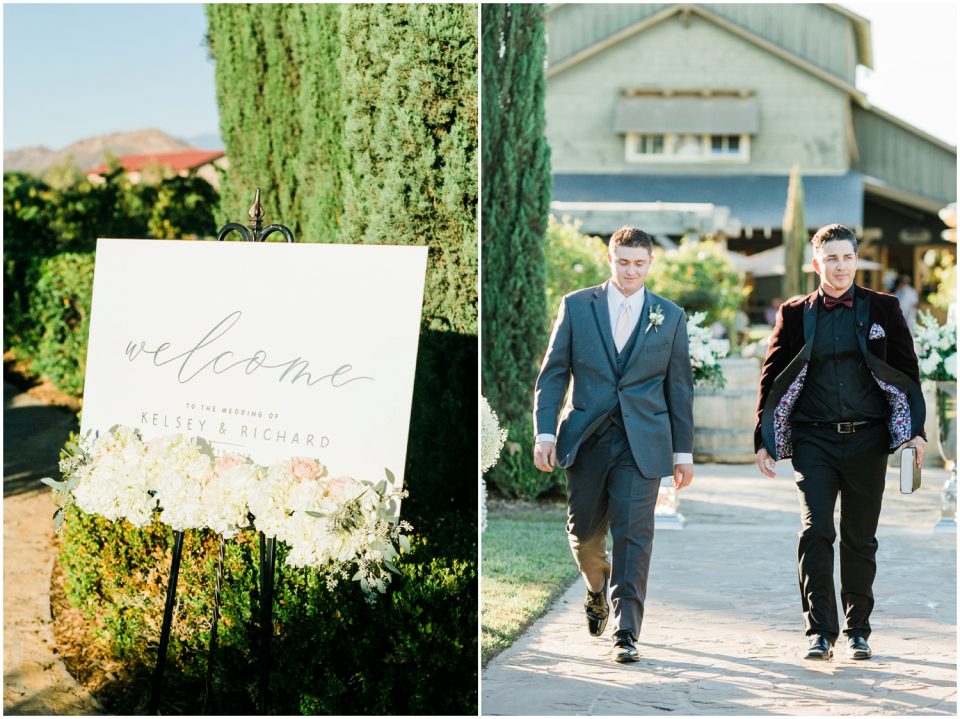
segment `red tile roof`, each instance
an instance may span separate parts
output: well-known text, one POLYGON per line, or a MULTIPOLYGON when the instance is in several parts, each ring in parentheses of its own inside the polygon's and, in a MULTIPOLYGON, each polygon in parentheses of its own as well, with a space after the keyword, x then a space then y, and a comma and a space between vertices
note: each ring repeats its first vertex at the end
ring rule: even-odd
MULTIPOLYGON (((224 151, 189 151, 173 153, 158 153, 127 155, 117 158, 120 164, 126 172, 140 172, 145 165, 152 163, 167 167, 176 172, 194 169, 211 162, 224 156, 224 151)), ((107 164, 101 164, 87 171, 86 175, 97 174, 103 174, 107 172, 107 164)))

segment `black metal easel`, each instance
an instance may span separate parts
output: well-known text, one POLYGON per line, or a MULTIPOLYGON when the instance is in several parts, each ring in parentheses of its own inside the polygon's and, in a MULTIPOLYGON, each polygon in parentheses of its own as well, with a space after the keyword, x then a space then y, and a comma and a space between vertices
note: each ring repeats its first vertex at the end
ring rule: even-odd
MULTIPOLYGON (((276 539, 272 537, 268 539, 260 532, 260 620, 261 626, 259 691, 261 712, 266 714, 273 628, 272 612, 275 575, 275 551, 276 539)), ((174 536, 174 545, 162 627, 148 710, 150 716, 158 713, 163 676, 176 596, 176 590, 183 544, 183 531, 177 531, 174 536)), ((248 223, 246 227, 238 223, 228 223, 218 232, 217 240, 221 241, 232 232, 238 232, 244 241, 263 242, 271 233, 280 232, 288 243, 295 243, 294 234, 285 225, 273 224, 263 227, 264 210, 260 202, 261 190, 257 187, 253 204, 248 211, 248 223)), ((223 578, 225 540, 221 534, 219 544, 213 614, 203 701, 203 707, 205 712, 212 693, 212 669, 214 656, 217 646, 217 634, 223 578)))

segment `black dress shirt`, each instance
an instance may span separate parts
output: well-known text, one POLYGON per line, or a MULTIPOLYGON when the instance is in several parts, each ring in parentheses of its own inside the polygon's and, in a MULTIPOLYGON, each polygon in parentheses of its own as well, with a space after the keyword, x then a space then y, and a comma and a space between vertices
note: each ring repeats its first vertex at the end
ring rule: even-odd
MULTIPOLYGON (((842 422, 886 419, 890 413, 890 408, 866 365, 859 346, 854 311, 840 304, 828 311, 823 304, 823 290, 817 308, 816 332, 806 379, 791 420, 795 422, 842 422)), ((853 286, 846 293, 853 295, 853 286)))

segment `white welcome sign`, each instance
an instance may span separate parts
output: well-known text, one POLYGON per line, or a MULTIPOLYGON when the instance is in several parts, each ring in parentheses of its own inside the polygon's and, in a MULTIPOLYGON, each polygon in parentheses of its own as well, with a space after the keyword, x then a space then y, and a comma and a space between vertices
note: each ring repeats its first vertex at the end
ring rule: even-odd
POLYGON ((427 254, 426 247, 273 243, 100 239, 97 248, 81 430, 105 432, 116 424, 138 427, 145 438, 175 433, 203 437, 219 450, 246 454, 261 465, 296 456, 317 457, 334 474, 379 481, 388 467, 402 482, 409 424, 427 254))

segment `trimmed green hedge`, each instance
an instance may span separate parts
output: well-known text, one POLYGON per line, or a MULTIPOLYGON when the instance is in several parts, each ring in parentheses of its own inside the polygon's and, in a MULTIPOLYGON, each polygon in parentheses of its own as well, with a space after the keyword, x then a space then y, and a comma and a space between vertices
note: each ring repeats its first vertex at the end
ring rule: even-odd
MULTIPOLYGON (((37 291, 38 261, 65 253, 88 253, 94 251, 97 237, 212 237, 216 230, 212 213, 219 201, 218 192, 200 177, 170 177, 155 185, 132 185, 121 171, 102 184, 92 185, 84 180, 79 184, 55 189, 27 173, 5 173, 3 177, 4 299, 4 349, 13 349, 18 356, 31 360, 38 334, 45 332, 44 324, 33 312, 32 302, 37 291)), ((71 285, 62 291, 70 294, 77 280, 67 275, 55 276, 51 280, 71 285)), ((82 382, 60 388, 73 394, 82 386, 82 382)))
MULTIPOLYGON (((397 562, 401 573, 374 606, 368 604, 356 583, 346 582, 331 591, 317 572, 284 566, 282 547, 278 557, 269 712, 280 714, 476 714, 477 596, 476 559, 476 544, 456 532, 428 538, 414 533, 411 552, 397 562)), ((69 601, 82 610, 116 657, 141 678, 111 710, 125 713, 141 709, 149 689, 148 675, 155 662, 174 532, 158 523, 140 530, 70 508, 59 548, 69 601)), ((227 543, 218 650, 214 660, 213 705, 208 711, 231 714, 256 712, 259 645, 258 536, 247 531, 227 543)), ((175 706, 161 706, 162 712, 200 713, 212 608, 218 537, 211 532, 186 532, 178 588, 178 604, 169 647, 164 697, 175 697, 175 706)))
POLYGON ((61 390, 76 396, 82 395, 85 374, 86 350, 92 295, 94 253, 64 253, 50 257, 39 258, 30 263, 26 272, 26 286, 30 288, 26 303, 29 322, 23 321, 18 322, 19 343, 12 348, 19 359, 31 360, 33 372, 39 376, 48 376, 61 390))
POLYGON ((534 439, 532 418, 525 417, 513 422, 503 424, 508 430, 508 439, 500 455, 499 461, 486 475, 488 481, 505 497, 531 501, 544 496, 563 496, 566 485, 565 475, 562 469, 556 468, 547 474, 536 468, 533 459, 534 439))

